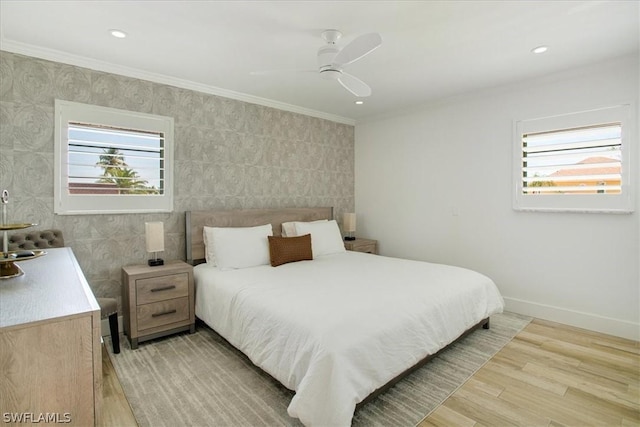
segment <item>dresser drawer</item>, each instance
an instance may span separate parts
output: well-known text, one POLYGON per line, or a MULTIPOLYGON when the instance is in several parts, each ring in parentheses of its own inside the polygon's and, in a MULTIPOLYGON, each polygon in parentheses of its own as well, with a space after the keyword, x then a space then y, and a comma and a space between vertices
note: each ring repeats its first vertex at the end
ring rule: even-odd
POLYGON ((137 324, 140 331, 189 319, 189 298, 185 297, 137 306, 137 324))
POLYGON ((136 280, 137 305, 147 304, 165 300, 188 296, 189 288, 189 277, 188 273, 176 273, 162 276, 136 280))

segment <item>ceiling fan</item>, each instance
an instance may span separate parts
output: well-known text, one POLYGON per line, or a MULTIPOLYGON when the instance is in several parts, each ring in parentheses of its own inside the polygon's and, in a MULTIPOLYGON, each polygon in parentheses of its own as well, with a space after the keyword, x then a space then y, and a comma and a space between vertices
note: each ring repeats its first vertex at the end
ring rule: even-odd
POLYGON ((346 73, 343 69, 350 64, 360 59, 370 53, 381 45, 382 41, 380 34, 376 33, 370 33, 359 36, 341 49, 335 43, 342 37, 342 33, 337 30, 326 30, 322 32, 321 36, 328 44, 321 47, 318 52, 318 70, 322 78, 330 80, 336 80, 346 89, 357 97, 366 97, 370 96, 372 92, 370 87, 365 83, 351 74, 346 73))
MULTIPOLYGON (((370 33, 359 36, 343 47, 341 48, 335 43, 342 37, 342 33, 338 30, 330 29, 322 32, 321 37, 328 43, 319 49, 317 54, 318 64, 318 69, 313 71, 319 73, 322 78, 329 80, 336 80, 346 89, 354 95, 358 97, 366 97, 370 96, 372 92, 370 87, 360 79, 344 71, 344 68, 370 53, 381 45, 382 41, 380 34, 376 33, 370 33)), ((251 74, 265 74, 270 72, 254 72, 251 74)))

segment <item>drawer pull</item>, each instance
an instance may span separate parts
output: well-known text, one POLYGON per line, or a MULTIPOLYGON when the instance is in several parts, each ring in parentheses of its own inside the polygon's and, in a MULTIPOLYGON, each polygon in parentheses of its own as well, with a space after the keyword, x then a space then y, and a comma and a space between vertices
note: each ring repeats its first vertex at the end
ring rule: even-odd
POLYGON ((177 310, 175 309, 167 311, 164 312, 151 314, 153 318, 165 315, 173 314, 177 312, 177 310))
POLYGON ((168 290, 174 289, 177 287, 174 285, 168 285, 170 286, 159 287, 161 288, 156 288, 149 290, 152 292, 156 292, 168 290))

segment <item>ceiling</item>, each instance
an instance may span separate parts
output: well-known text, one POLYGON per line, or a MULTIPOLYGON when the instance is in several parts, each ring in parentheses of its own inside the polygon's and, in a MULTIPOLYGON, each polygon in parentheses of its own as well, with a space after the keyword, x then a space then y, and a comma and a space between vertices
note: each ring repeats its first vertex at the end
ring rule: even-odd
POLYGON ((349 123, 412 108, 462 93, 520 81, 542 75, 638 52, 640 41, 640 9, 637 1, 226 1, 19 1, 0 0, 0 49, 96 69, 160 82, 349 123), (316 52, 325 43, 319 36, 324 29, 339 29, 344 35, 337 45, 344 46, 360 34, 379 32, 384 40, 380 47, 345 70, 369 84, 374 92, 360 105, 353 104, 357 98, 334 81, 322 79, 316 72, 298 73, 290 70, 316 68, 316 52), (121 29, 129 35, 123 40, 109 35, 109 29, 121 29), (543 54, 532 54, 531 48, 548 44, 549 50, 543 54), (287 70, 282 73, 251 73, 277 69, 287 70))

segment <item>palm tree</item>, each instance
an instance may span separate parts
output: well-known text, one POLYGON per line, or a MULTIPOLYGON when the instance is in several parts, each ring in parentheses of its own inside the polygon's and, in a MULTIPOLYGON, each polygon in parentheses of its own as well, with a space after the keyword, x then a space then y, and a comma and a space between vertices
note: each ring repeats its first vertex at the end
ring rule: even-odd
POLYGON ((119 170, 120 168, 129 166, 124 162, 124 156, 118 149, 113 147, 108 148, 103 150, 103 154, 99 155, 99 160, 95 165, 104 168, 103 177, 113 176, 114 170, 119 170))
POLYGON ((149 194, 158 193, 157 189, 147 187, 148 181, 141 179, 136 171, 128 167, 124 159, 124 155, 116 148, 111 147, 104 150, 96 165, 104 169, 102 177, 96 182, 112 184, 118 187, 120 194, 149 194))

